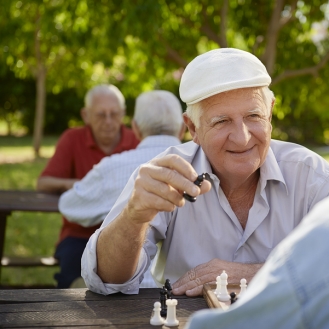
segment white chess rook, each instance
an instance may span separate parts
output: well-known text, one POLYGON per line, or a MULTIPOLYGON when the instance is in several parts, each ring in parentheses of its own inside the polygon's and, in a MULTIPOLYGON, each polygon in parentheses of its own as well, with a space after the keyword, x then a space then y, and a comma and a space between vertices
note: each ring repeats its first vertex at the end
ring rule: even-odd
POLYGON ((160 302, 156 302, 154 303, 153 314, 150 320, 150 324, 156 326, 163 325, 165 320, 161 317, 160 313, 161 309, 161 304, 160 302))
POLYGON ((168 327, 174 326, 178 326, 179 322, 179 321, 176 317, 176 310, 177 300, 175 299, 168 299, 167 301, 166 299, 167 311, 167 317, 164 323, 165 326, 170 326, 168 327))
POLYGON ((230 296, 227 289, 228 282, 227 280, 228 276, 226 272, 224 270, 220 276, 220 289, 218 293, 217 292, 217 297, 219 301, 225 302, 230 300, 230 296))

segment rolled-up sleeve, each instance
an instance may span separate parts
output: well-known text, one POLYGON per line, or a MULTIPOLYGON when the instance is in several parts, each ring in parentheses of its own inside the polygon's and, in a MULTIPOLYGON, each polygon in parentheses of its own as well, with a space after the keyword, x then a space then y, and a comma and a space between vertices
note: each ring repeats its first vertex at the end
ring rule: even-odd
POLYGON ((132 278, 128 281, 122 284, 114 284, 104 283, 98 275, 97 272, 97 265, 96 248, 97 240, 102 229, 98 229, 91 237, 88 242, 84 251, 81 262, 81 274, 86 284, 87 288, 94 292, 105 295, 121 292, 127 294, 138 294, 140 282, 143 278, 143 274, 148 267, 148 258, 146 253, 143 248, 140 255, 138 266, 132 278))

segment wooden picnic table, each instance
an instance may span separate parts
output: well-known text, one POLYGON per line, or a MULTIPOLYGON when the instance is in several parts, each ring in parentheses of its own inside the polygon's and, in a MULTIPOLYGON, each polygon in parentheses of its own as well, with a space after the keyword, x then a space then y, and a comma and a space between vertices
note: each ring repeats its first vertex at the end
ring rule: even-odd
MULTIPOLYGON (((58 212, 58 205, 59 195, 32 191, 10 190, 0 190, 0 261, 0 276, 1 274, 1 267, 6 265, 13 266, 29 266, 42 265, 39 259, 35 258, 34 261, 29 260, 23 261, 13 260, 9 258, 4 258, 3 255, 5 239, 6 227, 7 219, 13 211, 22 211, 45 212, 58 212)), ((45 265, 51 265, 52 257, 45 259, 45 265)))
MULTIPOLYGON (((53 328, 56 327, 75 328, 87 326, 91 328, 115 328, 122 329, 127 328, 131 329, 136 328, 159 328, 159 326, 155 327, 149 324, 150 319, 154 305, 154 302, 159 301, 159 289, 140 289, 139 295, 126 295, 119 293, 107 296, 99 295, 84 288, 82 289, 30 289, 8 290, 0 290, 0 327, 8 327, 12 328, 31 327, 53 328)), ((208 308, 206 301, 203 297, 188 297, 184 295, 175 297, 178 301, 176 312, 180 329, 184 327, 190 315, 196 311, 208 308)), ((169 328, 164 325, 163 328, 169 328)))

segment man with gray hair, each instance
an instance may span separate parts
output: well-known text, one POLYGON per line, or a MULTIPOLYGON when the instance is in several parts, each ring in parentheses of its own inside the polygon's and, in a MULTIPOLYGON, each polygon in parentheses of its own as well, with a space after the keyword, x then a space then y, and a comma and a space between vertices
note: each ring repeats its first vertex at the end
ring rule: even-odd
MULTIPOLYGON (((41 191, 61 193, 71 188, 76 181, 82 179, 93 166, 106 156, 133 149, 137 146, 138 142, 133 132, 121 123, 125 113, 125 99, 119 89, 113 85, 98 85, 88 91, 85 97, 85 106, 80 112, 86 126, 66 130, 60 137, 54 154, 41 174, 37 183, 37 189, 41 191)), ((80 259, 88 239, 98 226, 86 227, 68 221, 63 216, 63 222, 58 243, 57 243, 55 256, 59 261, 61 273, 55 275, 59 288, 68 288, 75 278, 80 277, 81 268, 80 259)))
MULTIPOLYGON (((116 201, 134 170, 140 165, 150 160, 154 157, 168 148, 180 144, 186 128, 183 122, 182 115, 182 108, 180 103, 176 96, 167 91, 158 90, 143 93, 136 100, 134 115, 132 122, 132 128, 137 138, 141 141, 136 149, 124 152, 103 158, 81 181, 75 183, 73 188, 64 193, 60 198, 59 205, 60 212, 70 221, 86 227, 92 226, 101 223, 116 201)), ((149 272, 144 274, 144 279, 140 287, 154 287, 154 282, 149 272)))
POLYGON ((141 167, 132 175, 125 189, 104 221, 100 229, 91 236, 82 258, 82 274, 89 289, 102 294, 108 294, 120 291, 129 294, 138 293, 139 281, 155 256, 155 267, 151 269, 153 277, 160 287, 168 278, 173 284, 173 295, 200 296, 204 283, 215 282, 217 276, 225 269, 231 283, 238 283, 242 277, 249 281, 261 267, 274 247, 296 227, 315 204, 329 195, 329 165, 323 158, 301 146, 271 139, 271 120, 274 97, 268 87, 271 81, 265 67, 258 58, 248 52, 231 48, 211 50, 195 58, 185 69, 180 84, 180 97, 189 106, 184 120, 194 141, 170 149, 141 167), (193 183, 202 172, 207 179, 197 186, 193 183), (196 198, 195 202, 185 201, 186 194, 196 198))

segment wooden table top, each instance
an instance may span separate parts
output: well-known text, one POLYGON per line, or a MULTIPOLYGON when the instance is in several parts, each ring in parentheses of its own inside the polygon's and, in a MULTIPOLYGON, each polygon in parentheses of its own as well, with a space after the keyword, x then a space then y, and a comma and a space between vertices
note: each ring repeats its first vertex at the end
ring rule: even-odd
POLYGON ((23 211, 30 211, 53 212, 58 212, 58 205, 59 195, 41 192, 34 191, 12 190, 0 190, 0 212, 23 211))
MULTIPOLYGON (((20 327, 40 327, 44 328, 55 327, 78 328, 76 327, 87 326, 93 328, 117 328, 121 329, 126 328, 159 328, 159 326, 155 327, 149 324, 150 319, 155 301, 159 301, 159 289, 140 289, 139 295, 125 295, 120 293, 106 296, 96 294, 86 289, 18 289, 16 290, 0 290, 0 327, 16 328, 20 327)), ((208 308, 206 301, 203 297, 197 297, 193 298, 184 296, 176 296, 178 303, 176 311, 178 321, 180 321, 179 328, 183 329, 190 315, 196 311, 208 308)))

